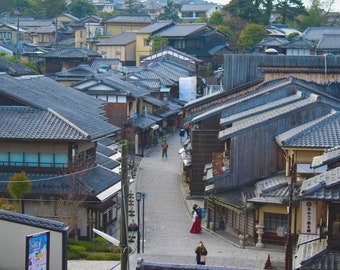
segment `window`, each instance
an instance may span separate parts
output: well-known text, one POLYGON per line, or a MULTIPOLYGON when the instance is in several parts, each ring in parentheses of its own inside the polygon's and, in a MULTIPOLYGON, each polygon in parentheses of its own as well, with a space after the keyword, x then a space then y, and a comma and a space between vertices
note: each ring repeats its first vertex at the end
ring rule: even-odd
POLYGON ((7 152, 0 152, 0 166, 7 166, 9 165, 8 162, 9 161, 8 154, 7 152))
POLYGON ((9 163, 10 161, 10 166, 23 166, 23 153, 10 153, 10 158, 9 163))
POLYGON ((270 230, 275 231, 279 227, 284 227, 287 231, 288 227, 288 216, 284 214, 268 213, 264 213, 264 225, 266 230, 270 230))
POLYGON ((25 166, 34 167, 38 167, 39 157, 37 153, 26 153, 25 152, 24 157, 25 166))
POLYGON ((53 163, 53 154, 40 154, 40 167, 52 167, 53 163))
POLYGON ((184 49, 185 47, 185 40, 176 40, 174 46, 176 49, 184 49))
POLYGON ((68 162, 68 158, 67 154, 55 154, 55 167, 59 168, 62 167, 68 167, 66 166, 68 162))

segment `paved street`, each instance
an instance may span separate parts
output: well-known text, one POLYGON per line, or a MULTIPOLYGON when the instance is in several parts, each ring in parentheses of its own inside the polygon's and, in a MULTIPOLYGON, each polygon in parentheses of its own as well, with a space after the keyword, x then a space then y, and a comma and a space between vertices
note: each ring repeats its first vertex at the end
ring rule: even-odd
MULTIPOLYGON (((197 203, 203 207, 203 201, 185 199, 188 194, 188 186, 182 179, 182 162, 178 152, 180 145, 178 133, 168 136, 169 149, 167 159, 162 159, 160 145, 152 151, 146 151, 145 156, 141 161, 137 174, 135 183, 131 186, 131 190, 145 192, 147 195, 144 206, 145 210, 144 222, 145 228, 144 243, 141 244, 141 254, 130 254, 130 270, 136 268, 138 258, 142 258, 146 261, 182 264, 195 264, 194 248, 201 239, 208 249, 207 265, 251 269, 262 269, 269 253, 273 264, 281 265, 284 260, 284 253, 282 248, 268 249, 257 249, 253 247, 248 247, 244 249, 233 244, 212 232, 204 230, 201 234, 189 234, 192 223, 190 214, 193 203, 197 203)), ((117 262, 103 262, 69 261, 69 270, 92 269, 100 270, 113 269, 121 269, 117 262)))

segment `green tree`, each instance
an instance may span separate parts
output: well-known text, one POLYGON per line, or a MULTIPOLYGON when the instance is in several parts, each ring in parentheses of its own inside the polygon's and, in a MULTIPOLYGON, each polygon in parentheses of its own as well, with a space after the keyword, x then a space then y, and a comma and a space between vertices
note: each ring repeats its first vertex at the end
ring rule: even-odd
POLYGON ((199 18, 195 21, 198 23, 208 23, 208 19, 206 15, 206 13, 202 13, 203 14, 200 14, 199 18))
POLYGON ((222 7, 222 10, 228 12, 231 17, 238 17, 242 19, 247 21, 248 23, 267 24, 269 23, 273 8, 273 4, 272 0, 231 0, 228 4, 222 7))
POLYGON ((167 0, 167 4, 163 7, 163 13, 160 14, 157 18, 157 20, 171 20, 175 22, 176 22, 180 21, 179 12, 181 8, 181 5, 176 3, 171 0, 167 0))
POLYGON ((294 33, 289 33, 291 34, 287 35, 286 39, 289 41, 293 40, 294 38, 299 36, 299 33, 297 32, 292 32, 294 33))
POLYGON ((217 11, 212 13, 210 18, 209 20, 209 24, 214 25, 223 25, 224 23, 223 16, 221 12, 217 12, 217 11))
POLYGON ((307 14, 301 16, 300 22, 298 25, 299 30, 302 31, 309 27, 317 27, 326 26, 327 24, 327 18, 326 13, 324 13, 321 7, 321 5, 320 0, 313 0, 312 3, 311 7, 307 10, 307 14))
POLYGON ((152 38, 152 53, 154 53, 161 50, 166 48, 168 45, 168 39, 162 37, 158 35, 152 38))
POLYGON ((72 0, 70 4, 68 6, 68 11, 73 15, 79 18, 82 18, 91 15, 96 15, 96 10, 93 4, 86 0, 72 0))
POLYGON ((61 12, 66 11, 66 0, 32 0, 31 3, 34 8, 34 17, 43 18, 52 18, 60 14, 61 12))
POLYGON ((267 34, 263 25, 253 24, 255 23, 251 23, 246 26, 244 30, 241 31, 238 41, 238 45, 243 48, 250 51, 254 46, 267 36, 267 34))
POLYGON ((26 194, 30 192, 32 184, 28 177, 27 177, 25 172, 20 172, 22 173, 14 173, 12 177, 10 177, 8 184, 8 191, 12 198, 20 200, 19 201, 19 205, 21 205, 21 212, 24 213, 24 202, 22 201, 22 197, 26 194))
POLYGON ((277 4, 274 7, 274 12, 278 15, 279 15, 278 21, 284 24, 286 24, 290 21, 294 22, 293 21, 298 19, 298 16, 305 15, 307 14, 306 10, 301 0, 279 0, 277 4))
POLYGON ((13 14, 15 13, 13 12, 20 12, 21 15, 24 15, 24 11, 28 6, 29 8, 30 4, 28 0, 4 0, 0 1, 0 13, 5 12, 9 12, 13 14))
POLYGON ((134 14, 139 13, 140 9, 141 11, 141 6, 139 1, 137 0, 124 0, 124 1, 126 8, 126 12, 129 14, 134 14))

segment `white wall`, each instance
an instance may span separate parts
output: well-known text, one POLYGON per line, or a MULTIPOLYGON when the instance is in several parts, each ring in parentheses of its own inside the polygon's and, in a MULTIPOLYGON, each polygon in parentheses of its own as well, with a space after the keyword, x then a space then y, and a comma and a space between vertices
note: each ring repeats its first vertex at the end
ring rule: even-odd
MULTIPOLYGON (((8 221, 0 220, 0 231, 1 229, 0 238, 1 247, 0 258, 0 269, 12 270, 25 269, 26 238, 27 235, 29 235, 42 232, 47 231, 46 229, 34 227, 26 225, 8 221)), ((62 258, 62 233, 58 232, 50 231, 50 270, 62 270, 62 263, 64 258, 62 258)))

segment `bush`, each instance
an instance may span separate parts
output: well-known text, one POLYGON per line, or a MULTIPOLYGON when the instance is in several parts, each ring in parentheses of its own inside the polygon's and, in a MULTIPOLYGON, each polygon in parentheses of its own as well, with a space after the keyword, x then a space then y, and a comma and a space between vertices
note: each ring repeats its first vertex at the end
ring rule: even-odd
POLYGON ((67 255, 68 259, 77 259, 86 258, 86 252, 85 254, 86 249, 84 247, 75 245, 69 245, 67 255))
POLYGON ((88 254, 86 258, 88 260, 108 260, 108 261, 112 260, 116 261, 120 261, 120 254, 114 253, 90 253, 92 254, 88 254))

